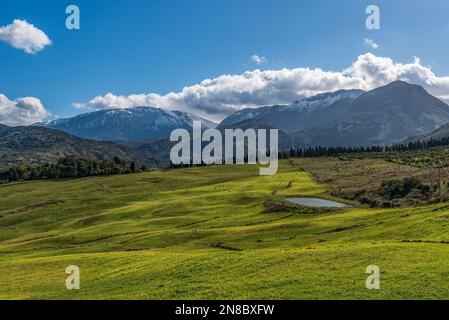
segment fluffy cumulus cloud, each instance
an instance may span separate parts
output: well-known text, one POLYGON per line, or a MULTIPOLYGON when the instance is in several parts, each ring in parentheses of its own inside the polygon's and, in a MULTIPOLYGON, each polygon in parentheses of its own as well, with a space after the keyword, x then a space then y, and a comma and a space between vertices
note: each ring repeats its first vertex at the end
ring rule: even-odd
POLYGON ((14 23, 1 27, 0 28, 0 40, 5 42, 9 44, 15 48, 23 50, 29 54, 35 54, 40 51, 44 49, 45 46, 51 45, 51 41, 47 35, 41 30, 26 21, 17 19, 12 22, 14 23))
POLYGON ((0 94, 0 123, 11 126, 25 125, 29 125, 34 123, 39 122, 46 118, 49 114, 42 104, 40 100, 33 97, 29 97, 19 98, 15 100, 11 100, 3 94, 0 94))
POLYGON ((268 62, 268 61, 265 57, 257 55, 258 54, 255 54, 251 56, 251 61, 252 61, 258 65, 260 65, 260 64, 268 62))
POLYGON ((374 40, 367 38, 364 39, 364 44, 369 47, 373 49, 378 49, 380 47, 374 40))
POLYGON ((223 75, 213 79, 208 79, 192 86, 186 87, 180 92, 173 92, 166 95, 160 95, 155 93, 120 96, 109 93, 103 96, 98 96, 85 103, 73 104, 78 108, 98 109, 117 108, 126 108, 138 106, 152 106, 195 113, 201 116, 217 121, 234 112, 249 107, 257 107, 276 104, 287 104, 299 99, 325 92, 334 91, 341 89, 357 89, 370 90, 389 83, 395 80, 402 80, 421 85, 431 93, 449 103, 449 77, 438 77, 429 67, 422 64, 418 58, 406 64, 395 62, 390 58, 377 56, 371 53, 366 53, 358 57, 349 67, 339 71, 328 71, 317 68, 302 68, 274 70, 256 70, 234 75, 223 75))

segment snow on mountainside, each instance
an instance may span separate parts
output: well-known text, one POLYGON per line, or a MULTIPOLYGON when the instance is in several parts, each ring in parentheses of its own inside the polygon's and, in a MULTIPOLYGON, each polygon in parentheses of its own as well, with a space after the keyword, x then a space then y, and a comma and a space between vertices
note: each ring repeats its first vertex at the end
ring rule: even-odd
POLYGON ((136 108, 123 109, 103 110, 79 115, 72 118, 55 120, 48 123, 40 123, 35 125, 69 133, 79 137, 96 140, 113 141, 132 141, 168 138, 172 130, 180 128, 185 129, 191 129, 194 120, 201 120, 204 129, 217 126, 212 122, 194 115, 178 111, 171 111, 150 107, 134 107, 136 108))
POLYGON ((347 99, 356 99, 365 92, 361 90, 341 90, 329 93, 325 93, 314 96, 298 101, 294 102, 289 108, 295 108, 310 112, 317 109, 327 107, 340 100, 347 99))
MULTIPOLYGON (((263 120, 268 124, 272 125, 280 129, 289 130, 297 129, 320 120, 315 118, 314 113, 319 114, 319 111, 335 104, 340 101, 353 101, 365 92, 361 90, 340 90, 335 92, 321 94, 300 100, 288 105, 282 105, 270 106, 253 109, 245 109, 235 113, 223 120, 218 127, 224 128, 249 119, 257 118, 263 120)), ((326 117, 322 117, 326 122, 326 117)))
POLYGON ((420 135, 433 131, 437 128, 449 123, 449 106, 442 101, 428 93, 423 87, 402 81, 395 81, 387 85, 371 90, 354 100, 345 114, 337 120, 320 126, 300 130, 291 134, 297 146, 362 146, 397 143, 409 137, 420 135))

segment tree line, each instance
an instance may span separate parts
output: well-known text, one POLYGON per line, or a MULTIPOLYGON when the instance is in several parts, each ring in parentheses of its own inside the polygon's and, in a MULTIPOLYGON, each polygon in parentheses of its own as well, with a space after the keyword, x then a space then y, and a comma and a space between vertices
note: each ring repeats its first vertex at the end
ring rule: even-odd
MULTIPOLYGON (((412 151, 413 150, 428 149, 434 147, 449 145, 449 137, 436 140, 432 139, 424 141, 414 141, 406 143, 400 143, 389 145, 356 146, 317 146, 300 148, 302 147, 292 147, 289 149, 283 150, 278 152, 278 159, 299 158, 303 157, 306 158, 310 158, 328 156, 335 156, 341 154, 373 153, 386 152, 412 151)), ((199 165, 186 164, 176 165, 170 162, 169 169, 175 169, 193 167, 205 166, 204 162, 199 165)), ((245 162, 247 162, 247 156, 245 156, 245 162)), ((267 156, 269 156, 269 149, 267 152, 267 156)))
POLYGON ((406 143, 401 143, 389 145, 377 145, 364 147, 364 146, 355 147, 337 146, 327 147, 319 146, 300 148, 291 148, 288 150, 279 151, 279 159, 307 157, 312 157, 334 156, 339 154, 362 153, 394 152, 399 151, 407 151, 432 148, 432 147, 445 146, 449 145, 449 137, 437 140, 431 139, 424 141, 414 141, 406 143))
POLYGON ((49 163, 37 166, 15 166, 6 171, 0 173, 0 183, 6 183, 16 181, 22 181, 44 179, 73 178, 81 177, 107 175, 118 174, 127 174, 148 171, 145 165, 138 165, 134 162, 128 162, 116 156, 112 161, 106 160, 102 161, 72 156, 60 158, 56 164, 49 163))

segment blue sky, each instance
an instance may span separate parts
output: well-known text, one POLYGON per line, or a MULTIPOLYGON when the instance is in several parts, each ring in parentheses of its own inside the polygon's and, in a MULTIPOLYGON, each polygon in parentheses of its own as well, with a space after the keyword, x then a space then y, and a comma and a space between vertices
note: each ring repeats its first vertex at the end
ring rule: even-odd
MULTIPOLYGON (((447 56, 449 49, 449 2, 444 0, 371 1, 353 0, 195 0, 188 1, 174 0, 75 0, 70 2, 49 0, 42 1, 4 0, 0 2, 0 26, 11 24, 14 19, 25 20, 41 30, 51 39, 52 45, 33 55, 12 47, 5 42, 0 42, 0 93, 12 100, 22 97, 37 97, 53 115, 68 116, 87 111, 71 107, 74 102, 85 103, 97 96, 110 92, 120 95, 179 92, 185 87, 226 74, 240 74, 253 69, 270 70, 293 69, 298 67, 321 68, 327 71, 340 71, 350 66, 359 56, 368 52, 380 57, 389 57, 396 63, 411 63, 415 55, 439 77, 449 75, 447 56), (70 4, 77 4, 81 11, 81 30, 70 31, 65 28, 65 7, 70 4), (370 4, 377 4, 381 10, 381 30, 367 30, 365 26, 365 7, 370 4), (362 40, 366 38, 371 39, 381 47, 376 49, 370 48, 362 40), (250 57, 255 54, 265 57, 267 61, 258 65, 250 57)), ((446 96, 444 89, 440 95, 446 96)))

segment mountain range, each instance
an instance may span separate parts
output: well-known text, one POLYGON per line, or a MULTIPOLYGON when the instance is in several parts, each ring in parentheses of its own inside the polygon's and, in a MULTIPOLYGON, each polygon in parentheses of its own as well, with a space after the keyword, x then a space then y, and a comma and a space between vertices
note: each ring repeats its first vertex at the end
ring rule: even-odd
POLYGON ((432 131, 449 122, 449 106, 440 100, 427 93, 421 86, 408 84, 402 81, 395 81, 385 86, 366 92, 358 90, 340 91, 320 95, 292 105, 267 107, 259 109, 245 109, 223 120, 219 127, 229 126, 249 117, 260 120, 285 132, 291 137, 294 146, 361 146, 396 143, 413 136, 432 131), (314 101, 313 105, 308 101, 314 101))
POLYGON ((100 160, 116 156, 143 164, 160 165, 168 163, 168 156, 172 143, 168 140, 172 130, 180 128, 191 130, 193 120, 202 120, 203 129, 216 127, 221 130, 240 128, 268 129, 275 128, 279 129, 279 148, 318 146, 364 146, 376 144, 388 144, 416 139, 440 138, 449 136, 449 106, 429 93, 422 87, 401 81, 395 81, 385 86, 366 92, 359 90, 342 90, 318 95, 288 104, 241 110, 224 119, 218 126, 213 122, 185 112, 171 111, 150 107, 140 107, 125 109, 104 110, 79 115, 72 118, 56 120, 27 127, 9 127, 0 124, 0 166, 10 165, 18 163, 31 163, 54 162, 60 157, 68 155, 87 156, 100 160))
POLYGON ((316 126, 336 120, 347 111, 353 100, 361 95, 365 92, 361 90, 342 90, 335 92, 322 94, 299 101, 297 101, 289 105, 280 105, 263 107, 255 109, 245 109, 237 112, 226 118, 219 124, 218 128, 225 128, 249 119, 258 119, 272 126, 285 131, 297 130, 300 128, 308 128, 316 126))
POLYGON ((50 122, 34 124, 40 126, 69 133, 78 137, 95 140, 104 141, 130 141, 153 140, 163 139, 169 137, 172 131, 179 128, 191 130, 193 121, 198 120, 202 121, 203 129, 211 128, 217 125, 210 121, 188 113, 177 111, 171 111, 150 107, 136 107, 134 108, 107 110, 103 110, 79 115, 72 118, 55 120, 50 122))

